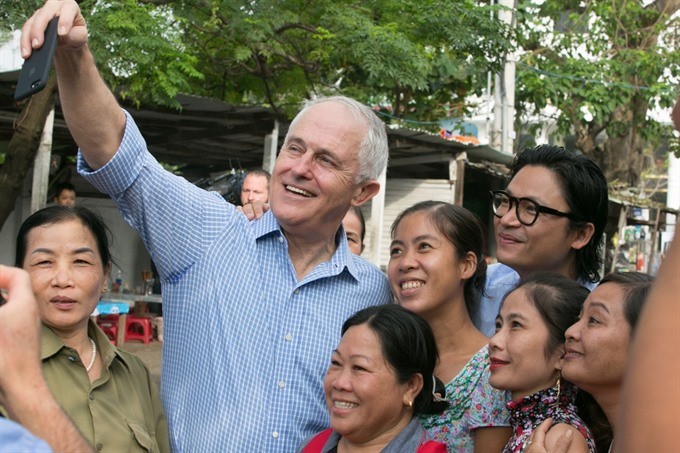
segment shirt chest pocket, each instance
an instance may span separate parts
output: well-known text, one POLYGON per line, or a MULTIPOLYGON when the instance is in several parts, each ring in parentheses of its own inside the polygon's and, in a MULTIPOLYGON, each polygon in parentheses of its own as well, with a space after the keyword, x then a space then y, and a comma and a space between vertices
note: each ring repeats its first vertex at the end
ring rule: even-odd
POLYGON ((129 452, 148 452, 159 453, 160 451, 154 435, 150 434, 147 428, 143 425, 126 420, 131 432, 132 439, 129 452))

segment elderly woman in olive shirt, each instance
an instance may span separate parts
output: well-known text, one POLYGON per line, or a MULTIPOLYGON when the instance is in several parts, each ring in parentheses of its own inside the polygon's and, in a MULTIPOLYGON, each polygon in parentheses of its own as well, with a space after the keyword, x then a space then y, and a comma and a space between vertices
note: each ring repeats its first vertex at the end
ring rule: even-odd
POLYGON ((22 224, 17 237, 16 264, 29 272, 38 303, 43 325, 41 338, 42 368, 49 387, 62 407, 86 439, 99 451, 170 451, 166 420, 156 386, 151 380, 148 370, 139 358, 114 347, 94 322, 89 319, 105 286, 111 264, 108 246, 108 230, 99 217, 84 207, 53 206, 36 212, 22 224))

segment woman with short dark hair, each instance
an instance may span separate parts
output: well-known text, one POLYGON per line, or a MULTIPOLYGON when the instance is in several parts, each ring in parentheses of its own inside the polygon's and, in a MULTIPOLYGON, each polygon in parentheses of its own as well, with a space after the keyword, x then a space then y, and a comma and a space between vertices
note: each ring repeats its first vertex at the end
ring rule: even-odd
POLYGON ((37 301, 42 322, 41 342, 42 370, 46 381, 56 399, 87 441, 101 451, 170 451, 166 419, 157 388, 147 368, 139 358, 113 346, 106 336, 90 318, 106 285, 112 262, 109 248, 108 229, 98 215, 83 207, 52 206, 38 211, 25 220, 18 232, 15 264, 29 272, 37 301))
POLYGON ((417 315, 397 305, 382 305, 361 310, 347 320, 342 327, 342 338, 332 357, 324 382, 324 387, 332 428, 317 434, 301 448, 304 453, 356 451, 376 451, 400 453, 415 452, 446 452, 446 445, 431 440, 415 416, 422 414, 437 414, 448 405, 435 395, 435 378, 433 373, 438 357, 437 348, 432 332, 427 323, 417 315))

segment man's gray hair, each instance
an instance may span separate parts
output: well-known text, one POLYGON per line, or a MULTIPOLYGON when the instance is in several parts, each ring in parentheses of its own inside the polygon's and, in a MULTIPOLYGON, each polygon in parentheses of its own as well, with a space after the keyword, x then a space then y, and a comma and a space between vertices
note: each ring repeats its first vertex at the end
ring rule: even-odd
POLYGON ((373 179, 378 179, 382 171, 386 168, 389 155, 389 149, 385 125, 369 107, 351 98, 344 96, 331 96, 312 99, 305 102, 301 110, 291 122, 285 140, 288 141, 288 135, 307 109, 315 105, 327 102, 333 102, 343 104, 358 121, 366 125, 366 134, 360 145, 359 156, 360 168, 355 182, 359 183, 373 179))

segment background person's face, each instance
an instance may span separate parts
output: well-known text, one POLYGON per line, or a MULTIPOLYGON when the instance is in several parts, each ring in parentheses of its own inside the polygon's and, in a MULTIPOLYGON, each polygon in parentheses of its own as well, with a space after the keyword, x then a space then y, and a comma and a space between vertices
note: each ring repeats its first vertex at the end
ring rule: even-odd
POLYGON ((355 209, 350 209, 345 216, 342 222, 346 233, 349 248, 351 252, 357 255, 361 255, 364 245, 361 238, 363 232, 360 220, 353 210, 355 209))
POLYGON ((71 190, 65 189, 60 192, 55 198, 55 204, 62 206, 68 206, 72 207, 75 205, 75 201, 76 197, 75 192, 71 190))
POLYGON ((266 177, 262 175, 250 174, 246 176, 243 182, 241 192, 241 204, 244 205, 251 203, 259 202, 266 203, 269 197, 268 190, 268 182, 266 177))

